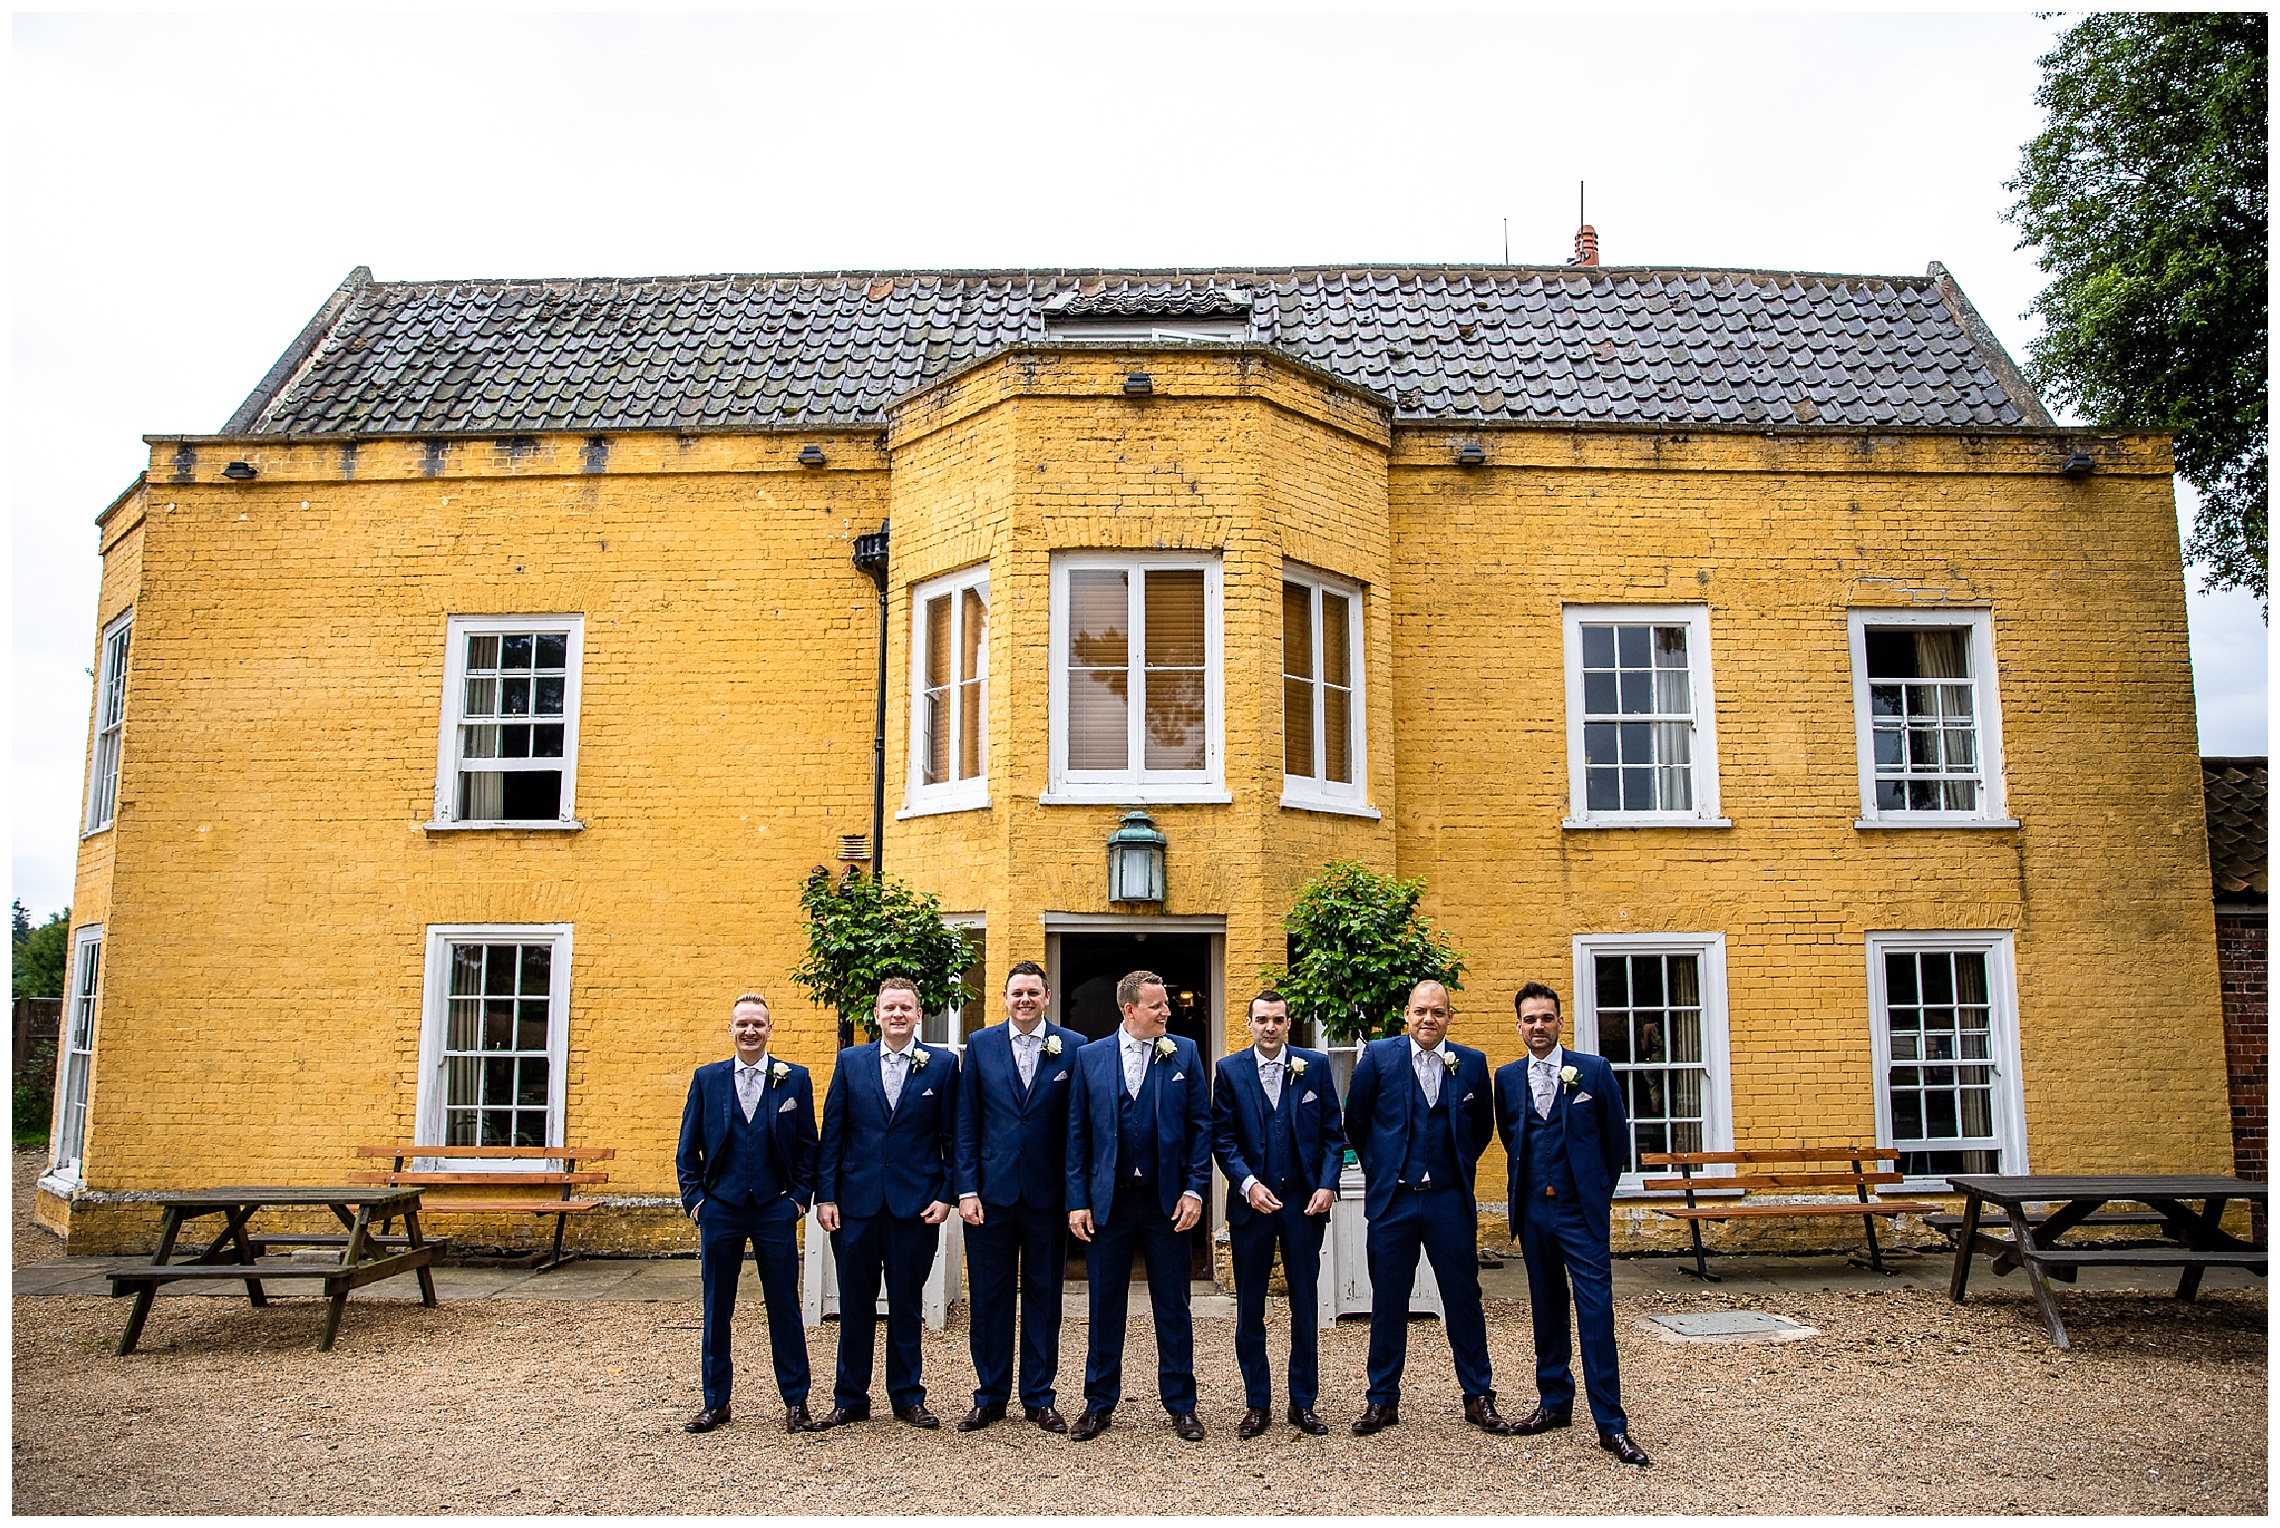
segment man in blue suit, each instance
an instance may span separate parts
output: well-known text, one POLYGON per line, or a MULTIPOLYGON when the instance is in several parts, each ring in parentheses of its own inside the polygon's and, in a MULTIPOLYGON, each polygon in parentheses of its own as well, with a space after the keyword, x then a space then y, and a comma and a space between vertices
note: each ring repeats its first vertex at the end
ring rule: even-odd
POLYGON ((744 1249, 750 1243, 762 1284, 776 1381, 787 1410, 786 1431, 800 1434, 812 1426, 806 1405, 810 1375, 799 1297, 796 1227, 813 1194, 817 1137, 811 1078, 806 1068, 767 1055, 771 1022, 764 998, 750 992, 735 999, 729 1026, 735 1057, 696 1068, 684 1112, 676 1156, 680 1200, 699 1228, 703 1301, 702 1372, 704 1409, 685 1426, 690 1433, 706 1433, 729 1421, 733 1376, 730 1327, 744 1249))
POLYGON ((1008 1021, 970 1034, 960 1068, 955 1177, 970 1272, 970 1349, 976 1380, 972 1410, 957 1424, 960 1432, 974 1432, 1004 1418, 1013 1383, 1017 1290, 1020 1310, 1020 1397, 1025 1417, 1049 1433, 1066 1434, 1068 1425, 1055 1405, 1067 1239, 1065 1169, 1070 1084, 1083 1035, 1047 1022, 1048 990, 1043 969, 1032 961, 1015 963, 1003 989, 1008 1021))
POLYGON ((840 1280, 840 1333, 833 1410, 813 1422, 816 1431, 869 1419, 876 1305, 883 1276, 887 1300, 886 1381, 892 1412, 903 1423, 932 1430, 939 1422, 926 1407, 922 1370, 921 1314, 924 1286, 942 1238, 939 1228, 952 1212, 950 1179, 954 1150, 957 1055, 915 1040, 920 1014, 918 991, 908 979, 891 977, 882 982, 874 1005, 878 1041, 840 1051, 826 1099, 816 1190, 818 1223, 829 1234, 840 1280))
POLYGON ((1326 1055, 1285 1045, 1289 1029, 1287 1000, 1270 989, 1251 1000, 1247 1021, 1255 1046, 1219 1060, 1213 1092, 1214 1153, 1228 1184, 1227 1211, 1237 1303, 1235 1348, 1246 1389, 1246 1409, 1237 1437, 1256 1438, 1270 1425, 1271 1379, 1267 1353, 1265 1306, 1276 1250, 1280 1249, 1289 1298, 1291 1333, 1287 1374, 1288 1420, 1304 1434, 1319 1436, 1328 1431, 1313 1410, 1318 1396, 1317 1300, 1322 1237, 1343 1163, 1344 1145, 1338 1099, 1326 1055))
POLYGON ((1190 1231, 1200 1222, 1210 1171, 1208 1079, 1194 1043, 1165 1033, 1171 1008, 1162 977, 1137 970, 1120 980, 1116 992, 1123 1016, 1118 1032, 1079 1050, 1071 1088, 1065 1180, 1069 1230, 1088 1245, 1089 1329, 1084 1411, 1069 1431, 1072 1441, 1087 1441, 1106 1429, 1120 1397, 1129 1279, 1136 1246, 1145 1260, 1157 1341, 1160 1397, 1181 1440, 1200 1443, 1205 1435, 1196 1410, 1189 1284, 1190 1231))
POLYGON ((1540 1405, 1513 1430, 1529 1435, 1572 1425, 1574 1394, 1568 1310, 1572 1285, 1588 1398, 1602 1447, 1627 1465, 1647 1466, 1650 1457, 1631 1440, 1621 1401, 1612 1311, 1610 1222, 1613 1190, 1629 1159, 1630 1140, 1619 1080, 1605 1059, 1560 1047, 1562 1019, 1558 994, 1545 984, 1530 981, 1515 994, 1516 1026, 1528 1054, 1496 1072, 1495 1099, 1498 1131, 1508 1158, 1511 1232, 1523 1249, 1528 1278, 1540 1405))
POLYGON ((1489 1074, 1481 1051, 1445 1041, 1452 1010, 1445 986, 1430 980, 1416 984, 1406 1005, 1406 1037, 1371 1041, 1358 1059, 1349 1089, 1345 1127, 1366 1175, 1367 1255, 1373 1291, 1368 1358, 1368 1401, 1352 1430, 1363 1437, 1399 1423, 1400 1382, 1405 1364, 1410 1297, 1420 1252, 1430 1260, 1444 1303, 1444 1320, 1467 1421, 1495 1435, 1513 1431, 1497 1412, 1478 1273, 1474 1173, 1494 1127, 1489 1074))

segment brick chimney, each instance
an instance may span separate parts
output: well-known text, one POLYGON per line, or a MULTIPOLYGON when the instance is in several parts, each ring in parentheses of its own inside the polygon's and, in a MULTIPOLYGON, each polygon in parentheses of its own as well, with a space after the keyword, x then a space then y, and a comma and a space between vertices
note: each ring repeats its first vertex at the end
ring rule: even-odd
POLYGON ((1574 244, 1574 255, 1569 264, 1581 267, 1596 267, 1599 263, 1599 247, 1596 231, 1592 225, 1586 223, 1577 228, 1574 244))

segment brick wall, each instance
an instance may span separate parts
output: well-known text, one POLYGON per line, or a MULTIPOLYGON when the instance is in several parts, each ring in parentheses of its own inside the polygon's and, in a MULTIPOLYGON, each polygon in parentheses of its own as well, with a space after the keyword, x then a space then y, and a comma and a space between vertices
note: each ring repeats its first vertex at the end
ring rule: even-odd
POLYGON ((2265 907, 2238 907, 2219 904, 2215 917, 2222 995, 2235 1173, 2244 1178, 2265 1180, 2269 1178, 2268 1119, 2268 913, 2265 907))

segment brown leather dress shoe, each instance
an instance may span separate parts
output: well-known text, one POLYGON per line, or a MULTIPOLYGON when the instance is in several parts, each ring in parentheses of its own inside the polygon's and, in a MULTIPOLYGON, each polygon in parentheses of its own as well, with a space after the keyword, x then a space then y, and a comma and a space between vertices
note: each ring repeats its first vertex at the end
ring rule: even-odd
POLYGON ((813 1430, 813 1422, 805 1403, 789 1405, 787 1408, 785 1426, 788 1434, 796 1434, 813 1430))
POLYGON ((871 1413, 868 1407, 856 1407, 834 1406, 830 1411, 812 1421, 808 1430, 818 1432, 830 1430, 837 1427, 870 1420, 871 1413))
POLYGON ((1068 1435, 1071 1440, 1077 1442, 1089 1441, 1109 1428, 1113 1410, 1097 1410, 1088 1406, 1070 1427, 1068 1435))
POLYGON ((1327 1433, 1328 1429, 1311 1408, 1301 1407, 1293 1403, 1288 1407, 1287 1420, 1302 1433, 1309 1436, 1321 1436, 1327 1433))
POLYGON ((1198 1443, 1205 1440, 1205 1430, 1198 1417, 1194 1412, 1176 1414, 1172 1419, 1173 1427, 1176 1435, 1185 1442, 1198 1443))
POLYGON ((923 1403, 915 1403, 909 1406, 892 1408, 893 1414, 898 1420, 908 1425, 929 1430, 939 1428, 939 1421, 923 1403))
POLYGON ((1468 1398, 1465 1402, 1464 1413, 1467 1422, 1493 1435, 1510 1435, 1515 1427, 1499 1415, 1495 1409, 1495 1394, 1490 1392, 1468 1398))
POLYGON ((1269 1425, 1269 1414, 1264 1409, 1253 1407, 1246 1410, 1237 1428, 1238 1439, 1250 1439, 1262 1435, 1269 1425))
POLYGON ((685 1431, 694 1434, 707 1433, 731 1421, 730 1407, 725 1404, 718 1407, 704 1409, 683 1426, 685 1431))
POLYGON ((1070 1430, 1069 1424, 1053 1405, 1023 1408, 1025 1418, 1046 1432, 1058 1435, 1068 1434, 1070 1430))
POLYGON ((1003 1404, 975 1405, 956 1425, 956 1430, 961 1433, 971 1433, 1003 1420, 1006 1414, 1006 1408, 1003 1404))
POLYGON ((1626 1431, 1599 1433, 1599 1447, 1615 1455, 1622 1464, 1647 1468, 1651 1464, 1651 1460, 1647 1453, 1633 1442, 1626 1431))
POLYGON ((1572 1423, 1572 1407, 1555 1407, 1547 1403, 1539 1402, 1538 1406, 1526 1417, 1513 1425, 1513 1432, 1522 1435, 1535 1435, 1551 1430, 1570 1427, 1572 1423))
POLYGON ((1352 1432, 1358 1436, 1369 1436, 1387 1427, 1399 1425, 1398 1406, 1370 1404, 1352 1424, 1352 1432))

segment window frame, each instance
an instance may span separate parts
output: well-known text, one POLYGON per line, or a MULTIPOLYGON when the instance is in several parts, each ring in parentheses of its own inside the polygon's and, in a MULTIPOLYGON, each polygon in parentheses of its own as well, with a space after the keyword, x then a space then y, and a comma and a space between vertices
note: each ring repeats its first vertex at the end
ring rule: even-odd
POLYGON ((1964 828, 2015 828, 2021 825, 2008 816, 2003 776, 2000 694, 1992 637, 1992 609, 1987 607, 1849 608, 1846 627, 1852 680, 1860 813, 1855 829, 1964 828), (1864 640, 1870 627, 1968 627, 1980 777, 1979 808, 1969 812, 1881 811, 1877 805, 1872 706, 1864 640))
POLYGON ((1721 815, 1716 727, 1716 703, 1710 647, 1710 606, 1702 605, 1562 604, 1563 660, 1570 801, 1564 829, 1598 829, 1652 827, 1731 827, 1731 821, 1721 815), (1693 716, 1691 754, 1693 808, 1683 812, 1593 811, 1588 805, 1584 748, 1585 694, 1582 658, 1582 627, 1596 624, 1685 626, 1688 633, 1688 674, 1693 716))
MULTIPOLYGON (((1285 562, 1279 585, 1297 585, 1308 589, 1314 673, 1310 681, 1314 693, 1312 754, 1317 772, 1307 777, 1283 773, 1281 807, 1375 818, 1381 815, 1369 802, 1366 654, 1364 643, 1366 585, 1294 562, 1285 562), (1347 629, 1352 782, 1333 782, 1326 777, 1326 715, 1322 699, 1327 681, 1323 673, 1324 593, 1336 594, 1348 601, 1347 629)), ((1277 694, 1288 681, 1288 655, 1278 639, 1277 694)), ((1288 711, 1284 706, 1282 743, 1287 764, 1288 711)), ((1281 589, 1277 588, 1278 632, 1281 589)))
MULTIPOLYGON (((962 1057, 971 1030, 993 1022, 988 1006, 986 989, 975 998, 975 1004, 981 1008, 977 1024, 967 1025, 964 1003, 955 1003, 938 1013, 950 1035, 942 1039, 931 1038, 926 1032, 938 1015, 922 1013, 918 1038, 925 1043, 945 1047, 962 1057)), ((987 918, 986 913, 951 913, 942 915, 940 922, 963 932, 982 936, 983 946, 975 965, 980 966, 985 989, 988 975, 987 918)))
MULTIPOLYGON (((923 622, 929 600, 950 596, 953 662, 963 649, 960 639, 965 621, 963 592, 978 586, 986 602, 990 581, 987 561, 911 586, 908 628, 910 654, 909 705, 905 803, 897 820, 921 815, 988 808, 991 804, 989 740, 990 670, 987 630, 981 647, 980 772, 976 777, 931 784, 923 783, 926 643, 923 622)), ((950 752, 954 765, 960 754, 963 706, 951 705, 953 727, 950 752)), ((953 691, 962 681, 953 680, 953 691)))
MULTIPOLYGON (((1942 952, 1978 952, 1988 956, 1991 1064, 1996 1080, 1991 1111, 2001 1174, 2022 1176, 2030 1172, 2017 1006, 2015 938, 2011 930, 1870 930, 1864 935, 1876 1134, 1878 1145, 1907 1151, 1894 1135, 1889 1078, 1891 1063, 1884 955, 1891 953, 1942 952)), ((1904 1190, 1950 1192, 1945 1175, 1910 1175, 1899 1185, 1904 1190)))
POLYGON ((557 613, 522 615, 455 615, 448 617, 433 816, 425 827, 431 830, 508 831, 576 831, 585 826, 575 815, 575 786, 582 690, 583 614, 557 613), (556 819, 497 819, 461 820, 455 815, 460 771, 459 745, 464 706, 467 637, 526 632, 566 636, 561 789, 556 819))
POLYGON ((548 1041, 549 1083, 547 1146, 565 1145, 566 1070, 573 924, 432 924, 427 926, 414 1133, 422 1161, 450 1164, 450 1171, 517 1170, 515 1159, 451 1157, 445 1141, 446 1061, 451 949, 456 944, 513 943, 551 943, 548 1041))
POLYGON ((116 819, 117 789, 123 746, 125 696, 134 611, 131 607, 106 623, 100 635, 95 703, 93 714, 94 726, 83 807, 82 838, 111 829, 116 819))
MULTIPOLYGON (((1595 960, 1599 955, 1694 955, 1699 958, 1703 1056, 1706 1069, 1702 1150, 1710 1153, 1734 1150, 1725 935, 1721 933, 1671 933, 1577 934, 1572 937, 1571 1039, 1574 1050, 1605 1057, 1600 1043, 1595 960)), ((1646 1172, 1624 1172, 1613 1191, 1622 1196, 1661 1198, 1681 1191, 1644 1191, 1640 1187, 1646 1172)), ((1708 1168, 1703 1173, 1710 1177, 1731 1175, 1729 1168, 1708 1168)), ((1654 1176, 1668 1176, 1668 1169, 1655 1169, 1654 1176)), ((1610 1061, 1620 1077, 1624 1068, 1610 1061)))
POLYGON ((47 1178, 62 1188, 84 1183, 85 1127, 91 1108, 95 1030, 100 1013, 104 924, 92 923, 74 930, 65 1001, 58 1039, 58 1071, 47 1178), (66 1138, 71 1136, 75 1062, 79 1073, 77 1138, 73 1155, 67 1161, 63 1155, 66 1138), (80 1027, 76 1022, 84 1006, 86 1046, 77 1045, 80 1027))
MULTIPOLYGON (((1222 557, 1216 552, 1090 549, 1053 553, 1050 572, 1049 667, 1049 780, 1040 804, 1097 804, 1230 803, 1224 767, 1222 557), (1120 771, 1076 771, 1068 766, 1068 671, 1069 573, 1096 569, 1146 572, 1163 569, 1201 569, 1204 574, 1205 677, 1205 767, 1197 771, 1152 771, 1137 762, 1120 771)), ((1134 657, 1145 663, 1144 579, 1132 581, 1129 591, 1128 669, 1134 657)), ((1127 694, 1128 759, 1144 760, 1144 690, 1127 694)))

